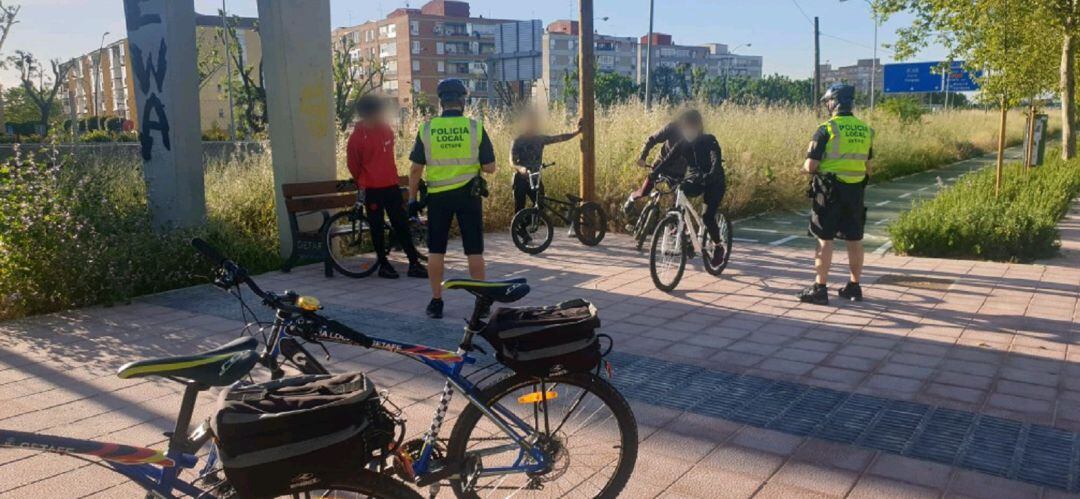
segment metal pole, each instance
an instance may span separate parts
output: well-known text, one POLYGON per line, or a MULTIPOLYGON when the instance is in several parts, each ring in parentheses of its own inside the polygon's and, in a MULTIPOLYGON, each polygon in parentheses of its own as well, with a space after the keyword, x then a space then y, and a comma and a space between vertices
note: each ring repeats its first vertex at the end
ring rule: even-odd
MULTIPOLYGON (((814 94, 811 99, 812 105, 821 95, 821 85, 820 60, 820 41, 819 18, 815 16, 814 21, 814 71, 813 76, 814 94)), ((818 108, 818 106, 813 107, 818 108)))
POLYGON ((595 102, 594 83, 595 69, 594 46, 593 11, 593 0, 580 0, 579 31, 579 115, 582 121, 580 181, 580 197, 588 202, 595 199, 595 118, 594 114, 595 102))
POLYGON ((234 112, 234 105, 232 87, 233 80, 232 76, 231 53, 230 47, 231 43, 231 37, 227 26, 226 9, 226 0, 222 0, 222 8, 221 12, 223 41, 225 46, 226 62, 226 88, 228 99, 230 126, 229 125, 230 140, 236 142, 236 128, 234 112))
MULTIPOLYGON (((876 11, 872 11, 874 26, 874 51, 873 55, 871 79, 870 90, 870 104, 871 112, 873 112, 875 108, 876 94, 876 76, 878 61, 878 31, 879 25, 876 11)), ((871 9, 873 9, 873 4, 871 4, 871 9)))
POLYGON ((645 103, 648 110, 651 106, 651 72, 652 66, 651 62, 652 54, 653 30, 654 26, 654 0, 650 0, 649 25, 647 45, 645 76, 645 103))

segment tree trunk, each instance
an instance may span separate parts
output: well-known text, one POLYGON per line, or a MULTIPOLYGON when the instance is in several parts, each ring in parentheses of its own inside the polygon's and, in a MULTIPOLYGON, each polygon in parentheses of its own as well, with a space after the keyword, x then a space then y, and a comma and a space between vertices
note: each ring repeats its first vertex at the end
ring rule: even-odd
POLYGON ((999 134, 998 149, 995 178, 995 196, 999 195, 1001 190, 1003 166, 1006 141, 1006 129, 1008 108, 1006 98, 1001 98, 1001 110, 999 134))
POLYGON ((1034 98, 1029 108, 1028 119, 1026 126, 1027 134, 1024 136, 1028 139, 1024 145, 1025 149, 1024 160, 1024 170, 1026 174, 1033 165, 1034 161, 1034 140, 1035 122, 1037 109, 1034 103, 1034 98))
POLYGON ((1076 156, 1076 138, 1075 131, 1076 119, 1075 114, 1076 110, 1075 95, 1075 77, 1074 64, 1076 41, 1074 35, 1067 30, 1063 37, 1062 50, 1062 56, 1060 70, 1060 91, 1062 115, 1062 158, 1066 160, 1071 159, 1076 156))

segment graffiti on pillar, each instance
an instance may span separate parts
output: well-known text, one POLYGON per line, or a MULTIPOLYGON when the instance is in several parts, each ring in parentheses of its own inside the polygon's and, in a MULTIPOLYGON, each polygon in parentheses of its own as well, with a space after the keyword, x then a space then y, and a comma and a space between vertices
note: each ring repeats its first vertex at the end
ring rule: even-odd
MULTIPOLYGON (((146 97, 142 110, 139 138, 141 145, 141 154, 144 161, 150 161, 153 156, 152 151, 155 141, 154 134, 158 134, 165 149, 171 151, 170 128, 165 106, 158 94, 163 92, 163 86, 168 68, 167 63, 168 47, 164 38, 164 29, 155 55, 152 50, 145 54, 142 47, 135 43, 130 44, 132 68, 139 91, 146 97)), ((132 32, 151 24, 161 24, 161 17, 156 14, 143 14, 140 4, 148 0, 124 0, 127 29, 132 32)))

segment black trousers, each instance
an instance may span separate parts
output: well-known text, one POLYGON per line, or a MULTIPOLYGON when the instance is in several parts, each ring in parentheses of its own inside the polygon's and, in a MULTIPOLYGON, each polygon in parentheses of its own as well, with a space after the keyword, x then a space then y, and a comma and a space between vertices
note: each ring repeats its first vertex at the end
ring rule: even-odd
POLYGON ((400 188, 396 186, 372 189, 365 189, 365 203, 367 211, 368 222, 371 228, 373 244, 380 261, 385 260, 387 253, 385 237, 385 218, 389 218, 393 232, 398 244, 403 248, 411 264, 419 263, 419 255, 412 241, 408 218, 405 210, 400 188))
POLYGON ((538 192, 531 189, 528 176, 515 172, 513 179, 514 213, 517 213, 526 207, 526 200, 531 199, 535 205, 537 201, 537 194, 543 195, 543 187, 542 183, 538 192))

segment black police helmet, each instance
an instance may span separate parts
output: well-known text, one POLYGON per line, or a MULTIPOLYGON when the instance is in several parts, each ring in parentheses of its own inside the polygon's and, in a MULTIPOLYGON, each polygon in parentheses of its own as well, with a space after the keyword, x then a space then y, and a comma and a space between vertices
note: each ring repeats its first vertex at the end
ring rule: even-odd
POLYGON ((468 94, 468 90, 463 81, 455 78, 450 78, 440 81, 437 87, 437 93, 439 100, 444 102, 449 101, 459 101, 464 99, 468 94))
POLYGON ((842 83, 837 83, 830 86, 824 95, 822 96, 821 101, 824 102, 831 100, 835 100, 843 107, 849 107, 854 103, 855 95, 855 88, 850 85, 842 83))

